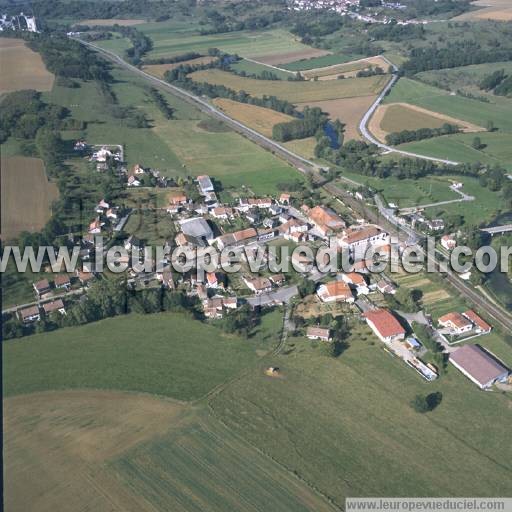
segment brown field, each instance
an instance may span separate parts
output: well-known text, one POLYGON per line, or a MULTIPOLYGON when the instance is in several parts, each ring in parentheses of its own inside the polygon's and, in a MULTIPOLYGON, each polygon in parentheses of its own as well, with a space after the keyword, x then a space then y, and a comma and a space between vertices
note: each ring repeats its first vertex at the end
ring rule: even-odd
POLYGON ((45 392, 6 398, 4 402, 4 490, 6 509, 10 512, 50 512, 63 510, 77 512, 187 512, 203 510, 222 512, 229 510, 248 512, 263 510, 333 512, 333 507, 293 474, 234 435, 205 411, 193 406, 171 400, 141 394, 110 391, 77 390, 45 392))
POLYGON ((465 13, 453 19, 455 20, 460 21, 470 21, 487 20, 485 19, 500 21, 512 21, 512 6, 510 0, 479 0, 472 3, 472 6, 481 7, 477 10, 465 13))
POLYGON ((217 107, 231 117, 268 137, 272 137, 272 129, 275 124, 292 121, 293 117, 273 110, 253 105, 238 102, 222 98, 217 98, 213 101, 217 107))
POLYGON ((361 78, 355 78, 344 80, 336 80, 319 82, 305 81, 260 80, 239 76, 217 69, 195 71, 189 75, 195 81, 222 85, 238 91, 243 90, 253 96, 273 95, 279 98, 295 103, 308 103, 318 101, 365 96, 376 94, 383 88, 389 77, 384 75, 361 78))
POLYGON ((324 303, 320 301, 316 295, 309 295, 302 300, 301 303, 296 306, 295 311, 296 314, 304 318, 310 318, 330 313, 334 316, 345 314, 351 310, 351 308, 349 304, 339 302, 329 303, 324 303))
POLYGON ((291 140, 282 144, 285 147, 303 157, 309 159, 315 159, 315 154, 314 152, 317 142, 315 137, 307 137, 309 138, 291 140))
POLYGON ((166 432, 171 421, 177 423, 185 407, 170 400, 157 399, 146 395, 101 391, 64 391, 39 393, 4 399, 4 431, 5 499, 6 509, 12 512, 18 512, 61 510, 109 512, 154 510, 146 501, 124 486, 106 464, 108 460, 119 456, 134 446, 166 432))
POLYGON ((210 56, 204 56, 194 59, 188 60, 176 63, 162 64, 157 64, 145 65, 141 68, 148 73, 153 75, 159 78, 163 78, 166 71, 174 69, 182 65, 190 64, 191 65, 200 65, 207 64, 211 62, 216 59, 216 57, 210 56))
POLYGON ((273 65, 284 64, 300 60, 310 59, 315 57, 319 57, 331 54, 330 51, 313 48, 310 48, 302 50, 266 55, 254 57, 257 61, 266 64, 273 65))
POLYGON ((361 136, 358 129, 359 123, 364 114, 375 100, 376 95, 364 96, 354 98, 350 98, 311 102, 298 105, 302 107, 307 105, 313 107, 318 107, 328 114, 332 120, 338 119, 345 124, 345 140, 355 139, 359 140, 361 136))
POLYGON ((379 140, 384 141, 387 134, 403 130, 415 130, 421 128, 438 128, 447 123, 457 125, 465 132, 475 132, 484 131, 484 128, 477 125, 436 112, 425 109, 411 104, 403 103, 392 103, 379 106, 370 120, 369 129, 379 140))
POLYGON ((54 75, 47 71, 40 55, 26 46, 24 41, 17 39, 0 37, 0 94, 11 92, 24 89, 34 89, 38 91, 51 91, 54 80, 54 75))
POLYGON ((146 23, 146 20, 142 19, 88 19, 84 20, 81 20, 74 25, 89 26, 112 26, 116 24, 120 26, 131 26, 146 23))
POLYGON ((441 290, 437 290, 430 292, 425 293, 422 298, 422 303, 427 305, 432 304, 441 300, 449 299, 450 295, 446 290, 442 289, 441 290))
POLYGON ((378 56, 357 60, 341 64, 337 64, 321 68, 317 68, 301 72, 303 76, 310 79, 316 76, 321 80, 328 80, 337 79, 338 75, 343 75, 347 78, 351 77, 355 77, 358 71, 369 68, 370 65, 383 67, 382 68, 386 71, 389 66, 386 61, 379 56, 378 56))
POLYGON ((8 240, 23 231, 35 232, 42 229, 51 216, 51 203, 58 198, 58 189, 56 184, 48 182, 43 161, 35 158, 19 157, 10 157, 1 159, 1 180, 0 184, 1 192, 1 227, 0 231, 2 240, 8 240))

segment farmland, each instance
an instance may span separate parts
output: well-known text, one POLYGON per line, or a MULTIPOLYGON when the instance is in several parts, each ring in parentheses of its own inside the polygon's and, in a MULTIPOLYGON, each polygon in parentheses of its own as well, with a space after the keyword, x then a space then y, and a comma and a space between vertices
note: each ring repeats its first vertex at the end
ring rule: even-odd
POLYGON ((280 314, 276 312, 265 316, 250 341, 231 335, 225 335, 215 327, 201 323, 184 314, 164 313, 148 316, 129 315, 105 320, 79 327, 68 328, 27 338, 21 343, 17 341, 3 343, 3 358, 4 396, 54 390, 89 388, 145 392, 185 400, 199 399, 216 386, 231 378, 243 368, 257 359, 256 350, 266 350, 272 347, 279 330, 280 314))
POLYGON ((484 128, 467 122, 413 105, 405 103, 395 103, 391 104, 380 105, 371 119, 370 124, 370 131, 381 140, 385 140, 387 134, 404 130, 416 130, 422 128, 440 128, 446 123, 458 126, 462 130, 466 132, 471 132, 484 131, 484 128))
POLYGON ((260 63, 253 60, 242 59, 232 64, 231 64, 230 68, 236 71, 241 72, 245 72, 248 74, 260 74, 264 71, 270 72, 277 76, 280 80, 286 80, 290 77, 294 77, 295 73, 287 71, 260 63))
POLYGON ((335 78, 339 75, 344 75, 346 78, 355 76, 358 71, 369 68, 371 66, 379 66, 385 69, 389 66, 385 60, 378 56, 345 63, 343 64, 338 64, 306 70, 302 73, 304 77, 308 78, 319 77, 320 79, 325 78, 335 78))
POLYGON ((287 63, 281 67, 291 71, 302 71, 345 63, 352 60, 351 55, 335 54, 326 55, 312 58, 298 60, 287 63))
POLYGON ((501 21, 508 21, 512 20, 512 7, 508 0, 479 0, 471 3, 471 4, 479 8, 465 13, 453 19, 460 21, 471 21, 488 20, 486 19, 501 21))
POLYGON ((276 111, 253 105, 241 103, 227 99, 221 98, 217 98, 213 101, 217 107, 231 117, 237 120, 268 137, 272 137, 272 129, 275 124, 292 121, 294 118, 276 111))
POLYGON ((284 354, 274 360, 281 369, 283 379, 268 379, 257 369, 235 385, 229 387, 212 400, 213 410, 225 423, 242 437, 333 498, 341 506, 345 496, 418 496, 474 494, 481 496, 506 494, 510 491, 511 455, 506 418, 512 421, 512 409, 508 398, 499 394, 482 393, 461 375, 451 369, 436 384, 426 384, 418 375, 383 351, 366 327, 355 327, 349 341, 351 346, 337 359, 325 357, 321 345, 301 338, 290 338, 284 354), (438 390, 443 393, 443 404, 427 416, 415 413, 409 404, 416 394, 438 390), (303 418, 315 418, 305 422, 303 418))
POLYGON ((1 235, 3 240, 8 240, 23 231, 37 232, 42 229, 51 215, 51 205, 58 197, 58 190, 56 184, 49 182, 41 159, 22 157, 10 157, 1 159, 1 235))
POLYGON ((243 90, 254 96, 273 95, 294 103, 308 102, 370 95, 378 93, 384 86, 389 77, 383 76, 375 76, 364 78, 315 82, 311 81, 295 82, 257 80, 238 76, 216 69, 195 71, 189 75, 194 81, 222 85, 238 91, 243 90))
POLYGON ((39 54, 28 48, 23 40, 11 38, 4 38, 0 37, 0 59, 2 63, 2 71, 0 75, 0 95, 9 92, 25 89, 33 89, 39 91, 46 91, 51 90, 54 80, 54 75, 46 70, 45 66, 39 54))
POLYGON ((155 64, 145 65, 141 68, 148 73, 153 75, 159 78, 164 78, 165 72, 176 68, 182 65, 201 65, 210 63, 216 58, 211 56, 203 56, 197 58, 179 62, 178 63, 160 64, 155 64))
POLYGON ((112 18, 108 19, 91 19, 81 20, 75 25, 95 27, 96 26, 111 26, 115 24, 122 26, 130 26, 139 25, 145 23, 145 19, 123 19, 112 18))

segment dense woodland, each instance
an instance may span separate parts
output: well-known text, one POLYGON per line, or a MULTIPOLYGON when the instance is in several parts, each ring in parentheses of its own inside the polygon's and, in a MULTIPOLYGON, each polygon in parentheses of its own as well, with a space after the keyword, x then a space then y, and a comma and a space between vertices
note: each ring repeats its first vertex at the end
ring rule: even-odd
POLYGON ((459 126, 446 123, 440 128, 422 128, 415 130, 403 130, 399 132, 390 133, 386 137, 386 142, 390 145, 396 145, 408 142, 417 141, 438 136, 454 134, 460 132, 459 126))

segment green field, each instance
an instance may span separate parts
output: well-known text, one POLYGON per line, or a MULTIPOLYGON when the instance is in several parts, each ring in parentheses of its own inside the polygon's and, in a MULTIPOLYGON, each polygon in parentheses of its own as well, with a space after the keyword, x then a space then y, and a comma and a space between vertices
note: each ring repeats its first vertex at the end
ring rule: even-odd
POLYGON ((337 64, 341 64, 358 58, 360 57, 349 54, 332 54, 308 59, 300 60, 282 65, 279 67, 292 71, 303 71, 337 64))
POLYGON ((297 41, 292 34, 282 29, 263 30, 254 32, 244 31, 206 35, 199 35, 198 30, 198 24, 182 23, 171 21, 138 25, 136 29, 143 32, 153 40, 153 49, 148 53, 147 58, 155 58, 165 56, 170 56, 192 51, 204 53, 210 48, 217 48, 227 53, 237 54, 243 57, 253 57, 305 50, 311 48, 297 41))
POLYGON ((276 184, 302 180, 301 176, 295 169, 266 151, 234 132, 210 132, 198 127, 195 121, 180 121, 165 124, 156 128, 156 132, 160 138, 171 146, 185 166, 183 172, 194 175, 198 175, 206 173, 219 179, 225 188, 238 188, 245 186, 249 188, 256 194, 277 193, 276 184))
POLYGON ((399 145, 399 149, 416 153, 448 159, 452 159, 456 161, 471 163, 478 162, 491 165, 498 164, 502 165, 509 170, 512 170, 512 134, 501 132, 481 132, 474 134, 469 133, 438 137, 399 145), (476 134, 486 146, 482 150, 477 150, 472 147, 472 142, 476 134))
POLYGON ((343 80, 289 82, 260 80, 242 77, 217 69, 212 69, 193 72, 189 76, 196 81, 222 85, 237 91, 243 90, 254 96, 273 95, 285 100, 295 103, 372 95, 378 93, 384 86, 388 79, 385 75, 362 78, 354 78, 343 80))
POLYGON ((112 464, 121 479, 138 495, 145 498, 156 510, 225 512, 229 510, 244 511, 257 511, 268 510, 284 512, 327 512, 336 510, 293 475, 254 449, 211 417, 203 414, 178 429, 174 428, 166 435, 128 453, 112 464))
POLYGON ((291 353, 277 357, 274 362, 282 371, 282 379, 269 379, 256 369, 245 379, 228 388, 212 401, 214 413, 237 433, 342 505, 345 496, 450 496, 471 495, 484 496, 509 495, 512 472, 512 445, 507 442, 512 411, 510 398, 496 393, 483 393, 452 367, 438 382, 428 384, 409 368, 383 351, 382 346, 365 326, 354 331, 350 339, 350 347, 337 359, 325 357, 321 347, 302 338, 289 339, 287 348, 291 353), (416 414, 409 404, 417 393, 427 393, 440 390, 444 400, 437 410, 426 415, 416 414))
POLYGON ((275 68, 259 63, 243 59, 231 65, 231 68, 239 72, 243 71, 249 74, 260 74, 264 71, 270 72, 277 76, 280 80, 286 80, 290 77, 294 77, 294 73, 285 72, 275 68))
POLYGON ((218 328, 202 323, 182 314, 174 313, 164 313, 146 316, 130 315, 105 320, 79 327, 68 328, 3 343, 3 364, 4 396, 23 394, 39 391, 81 388, 112 389, 143 392, 172 397, 181 400, 194 400, 203 396, 214 387, 236 375, 244 367, 258 359, 256 350, 268 351, 276 341, 282 316, 277 312, 263 316, 261 326, 257 328, 250 340, 223 334, 218 328))
POLYGON ((482 91, 477 88, 481 81, 485 76, 502 69, 508 74, 512 73, 512 62, 498 62, 496 63, 489 63, 459 67, 418 73, 416 77, 422 81, 432 85, 453 90, 464 88, 468 88, 474 93, 478 95, 485 95, 485 91, 482 91))
POLYGON ((447 91, 406 78, 401 78, 385 99, 385 103, 403 102, 415 104, 421 107, 474 123, 480 126, 486 126, 488 120, 492 120, 499 130, 512 132, 512 100, 497 97, 493 98, 493 103, 487 103, 457 95, 452 95, 447 91))

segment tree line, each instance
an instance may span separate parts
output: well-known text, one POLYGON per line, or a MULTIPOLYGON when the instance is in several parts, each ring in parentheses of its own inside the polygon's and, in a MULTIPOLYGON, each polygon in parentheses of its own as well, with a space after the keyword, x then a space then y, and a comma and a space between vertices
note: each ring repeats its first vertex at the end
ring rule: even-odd
POLYGON ((272 138, 277 141, 284 142, 291 140, 310 137, 316 134, 318 130, 321 130, 327 121, 327 117, 319 107, 305 107, 301 118, 287 122, 274 124, 272 131, 272 138))
POLYGON ((459 133, 460 129, 457 125, 453 125, 445 122, 440 128, 422 128, 415 130, 403 130, 399 132, 394 132, 386 135, 386 142, 390 145, 397 145, 408 142, 415 141, 446 135, 459 133))

